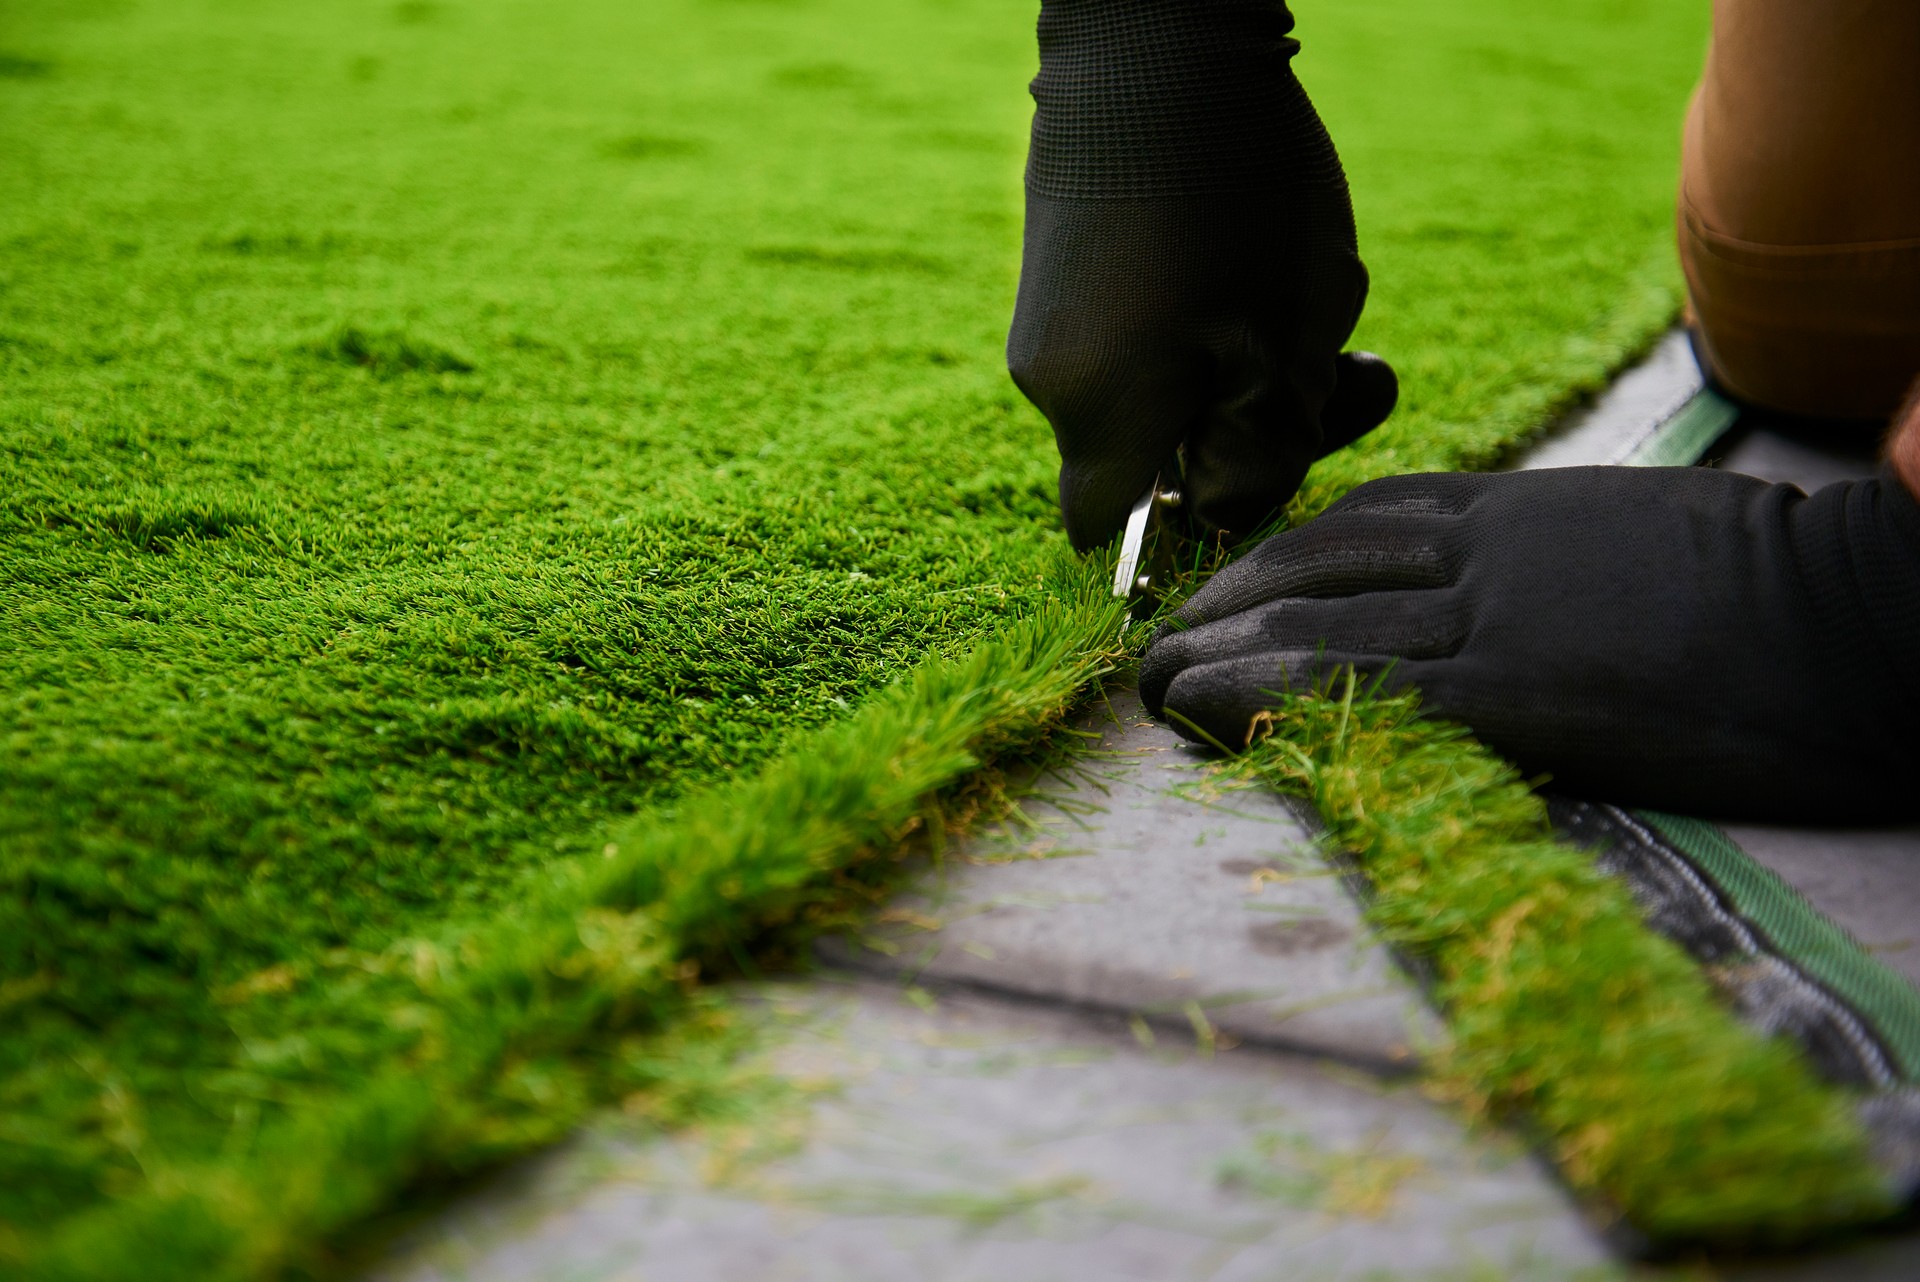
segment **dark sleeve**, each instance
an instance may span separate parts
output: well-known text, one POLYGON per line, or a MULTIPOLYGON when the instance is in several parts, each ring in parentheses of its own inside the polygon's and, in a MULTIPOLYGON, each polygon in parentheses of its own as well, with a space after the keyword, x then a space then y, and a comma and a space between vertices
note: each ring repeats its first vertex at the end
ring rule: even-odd
POLYGON ((1305 181, 1344 182, 1334 149, 1291 69, 1294 17, 1280 0, 1044 0, 1038 27, 1041 70, 1030 86, 1036 105, 1027 173, 1028 190, 1043 196, 1100 199, 1264 190, 1305 181))

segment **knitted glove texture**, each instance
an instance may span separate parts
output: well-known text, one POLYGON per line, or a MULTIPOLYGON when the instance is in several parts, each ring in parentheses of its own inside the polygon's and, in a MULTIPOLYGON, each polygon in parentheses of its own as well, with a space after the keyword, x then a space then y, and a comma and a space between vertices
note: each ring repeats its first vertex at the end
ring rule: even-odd
POLYGON ((1309 688, 1340 664, 1419 688, 1430 712, 1462 722, 1528 772, 1550 774, 1557 789, 1615 802, 1721 817, 1846 822, 1920 815, 1920 507, 1892 476, 1827 486, 1809 498, 1796 488, 1706 469, 1578 468, 1488 475, 1448 474, 1398 476, 1362 485, 1307 526, 1271 538, 1214 577, 1154 640, 1140 680, 1147 706, 1185 731, 1239 748, 1274 690, 1309 688))
POLYGON ((1347 185, 1333 145, 1291 67, 1293 18, 1280 0, 1043 0, 1022 271, 1007 357, 1015 382, 1052 422, 1062 459, 1060 501, 1070 540, 1083 551, 1111 539, 1136 500, 1185 445, 1190 509, 1205 528, 1250 534, 1292 496, 1312 461, 1368 431, 1391 411, 1398 387, 1386 362, 1340 355, 1365 301, 1368 279, 1357 252, 1347 185))

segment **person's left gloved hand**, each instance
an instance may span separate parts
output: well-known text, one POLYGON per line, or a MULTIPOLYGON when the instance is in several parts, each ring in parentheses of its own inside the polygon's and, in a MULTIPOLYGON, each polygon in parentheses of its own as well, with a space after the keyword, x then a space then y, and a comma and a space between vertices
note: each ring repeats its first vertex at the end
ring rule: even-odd
POLYGON ((1726 817, 1843 821, 1920 816, 1920 508, 1893 477, 1831 485, 1809 498, 1796 488, 1706 469, 1576 468, 1500 474, 1440 474, 1391 477, 1361 486, 1308 525, 1271 538, 1212 578, 1156 637, 1140 672, 1146 706, 1188 735, 1239 749, 1278 690, 1309 688, 1341 665, 1419 688, 1428 710, 1466 725, 1529 772, 1548 772, 1557 788, 1610 801, 1726 817))

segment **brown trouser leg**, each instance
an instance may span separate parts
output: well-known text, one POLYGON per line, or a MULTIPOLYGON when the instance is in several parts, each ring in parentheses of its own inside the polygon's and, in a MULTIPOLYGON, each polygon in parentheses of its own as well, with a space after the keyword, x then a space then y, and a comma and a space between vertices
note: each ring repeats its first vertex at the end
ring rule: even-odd
POLYGON ((1679 243, 1701 355, 1714 379, 1738 398, 1778 411, 1821 417, 1887 419, 1920 369, 1920 0, 1714 0, 1714 32, 1705 71, 1686 123, 1678 216, 1679 243))

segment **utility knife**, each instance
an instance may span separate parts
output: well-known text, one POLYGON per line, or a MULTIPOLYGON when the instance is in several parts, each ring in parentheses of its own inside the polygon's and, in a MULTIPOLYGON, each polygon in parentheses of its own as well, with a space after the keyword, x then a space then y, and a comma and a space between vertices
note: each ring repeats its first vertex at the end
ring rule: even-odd
POLYGON ((1158 609, 1173 573, 1183 522, 1183 496, 1177 484, 1178 470, 1162 472, 1131 509, 1123 534, 1113 588, 1113 597, 1129 601, 1129 622, 1150 618, 1158 609))

